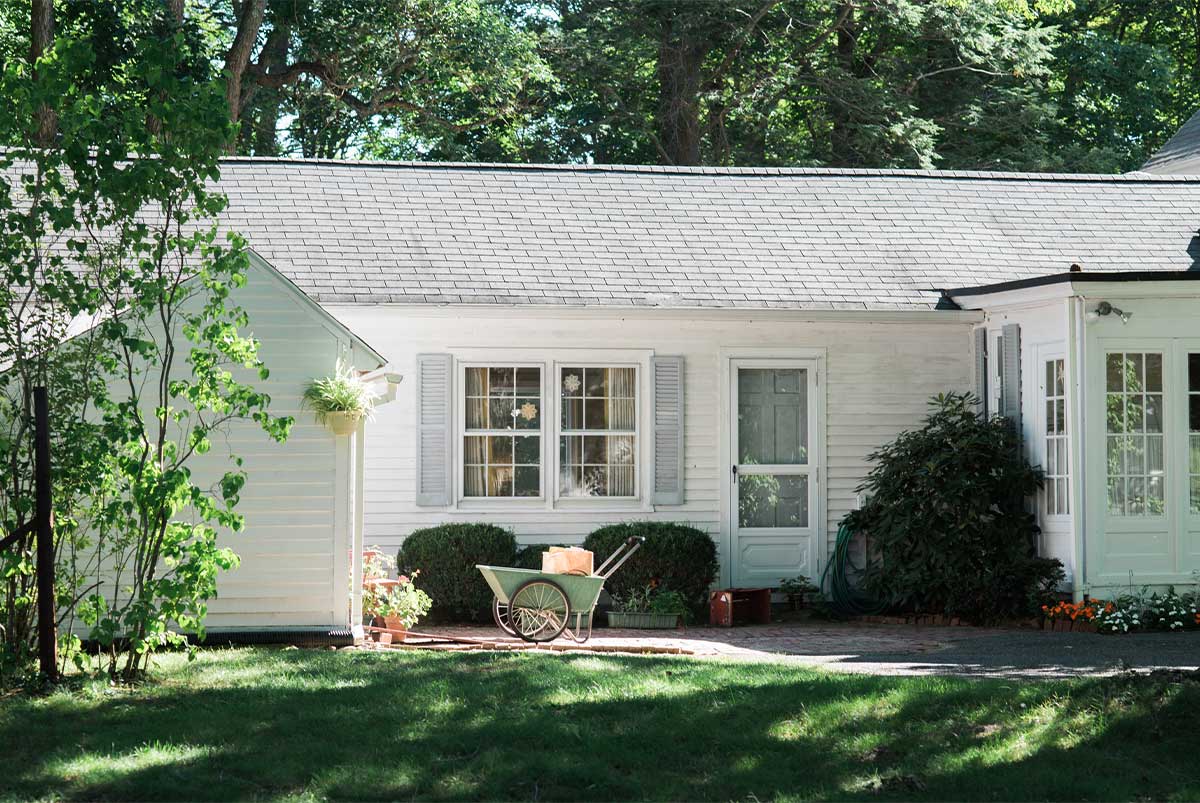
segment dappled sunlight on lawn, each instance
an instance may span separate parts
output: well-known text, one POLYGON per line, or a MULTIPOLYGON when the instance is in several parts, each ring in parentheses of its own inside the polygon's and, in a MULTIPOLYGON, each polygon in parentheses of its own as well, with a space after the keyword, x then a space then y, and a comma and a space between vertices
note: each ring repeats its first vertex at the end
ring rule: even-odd
POLYGON ((165 656, 154 681, 138 689, 19 698, 0 708, 0 741, 13 747, 0 755, 0 798, 55 794, 68 798, 157 799, 275 797, 466 799, 693 799, 992 798, 998 788, 1015 799, 1175 796, 1199 792, 1194 760, 1200 696, 1196 686, 1119 681, 1042 684, 936 678, 887 679, 768 665, 745 665, 670 658, 495 654, 446 655, 255 649, 205 652, 190 666, 182 656, 165 656), (1128 766, 1146 766, 1150 758, 1181 769, 1146 781, 1129 777, 1128 766))

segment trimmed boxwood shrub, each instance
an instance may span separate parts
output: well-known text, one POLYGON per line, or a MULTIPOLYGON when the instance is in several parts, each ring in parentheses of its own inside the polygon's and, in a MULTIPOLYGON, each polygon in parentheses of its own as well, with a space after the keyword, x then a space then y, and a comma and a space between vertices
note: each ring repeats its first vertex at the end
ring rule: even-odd
POLYGON ((415 531, 405 539, 397 557, 397 567, 402 574, 420 570, 418 586, 434 600, 430 617, 439 621, 490 621, 492 593, 475 564, 510 566, 516 565, 517 550, 516 539, 512 532, 493 525, 480 523, 457 523, 440 525, 415 531))
POLYGON ((920 429, 907 432, 869 457, 874 465, 861 489, 871 495, 868 504, 845 517, 844 526, 867 537, 873 558, 865 570, 864 589, 893 611, 946 614, 981 623, 1036 614, 1064 577, 1059 561, 1036 556, 1034 545, 1039 528, 1024 502, 1042 486, 1042 472, 1023 457, 1015 428, 1002 417, 982 418, 975 413, 975 399, 969 394, 944 394, 932 399, 932 411, 920 429))
POLYGON ((683 596, 692 615, 700 616, 707 607, 708 592, 719 571, 716 545, 711 536, 701 530, 680 523, 633 522, 606 526, 592 532, 582 545, 594 553, 597 567, 631 536, 640 535, 646 538, 645 545, 604 584, 610 595, 623 596, 635 589, 642 590, 653 582, 660 588, 678 592, 683 596))

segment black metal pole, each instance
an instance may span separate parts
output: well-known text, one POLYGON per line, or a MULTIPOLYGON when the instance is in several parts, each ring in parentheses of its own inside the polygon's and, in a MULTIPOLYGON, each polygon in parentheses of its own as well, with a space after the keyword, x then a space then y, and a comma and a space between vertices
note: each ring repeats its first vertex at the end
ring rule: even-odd
POLYGON ((55 585, 54 574, 54 553, 52 523, 50 437, 47 390, 40 386, 32 389, 35 424, 35 499, 38 617, 38 646, 40 669, 45 676, 53 680, 57 677, 55 585))

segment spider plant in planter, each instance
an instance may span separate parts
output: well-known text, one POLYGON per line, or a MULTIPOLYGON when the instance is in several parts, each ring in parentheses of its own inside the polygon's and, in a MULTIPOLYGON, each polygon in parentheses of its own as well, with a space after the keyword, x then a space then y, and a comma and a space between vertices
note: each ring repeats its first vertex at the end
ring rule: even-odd
POLYGON ((375 396, 370 387, 354 374, 353 370, 339 362, 334 376, 311 380, 305 388, 302 397, 302 407, 313 412, 318 422, 329 427, 335 435, 345 435, 353 433, 362 419, 371 417, 375 403, 375 396))

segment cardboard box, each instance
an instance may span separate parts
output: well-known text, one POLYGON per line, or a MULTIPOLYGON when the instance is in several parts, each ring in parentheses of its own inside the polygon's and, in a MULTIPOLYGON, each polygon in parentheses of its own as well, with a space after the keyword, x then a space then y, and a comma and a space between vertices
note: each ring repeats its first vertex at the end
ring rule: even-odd
POLYGON ((548 551, 543 553, 542 564, 542 571, 549 573, 586 575, 591 575, 593 571, 593 552, 577 547, 551 547, 548 551))

